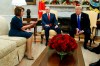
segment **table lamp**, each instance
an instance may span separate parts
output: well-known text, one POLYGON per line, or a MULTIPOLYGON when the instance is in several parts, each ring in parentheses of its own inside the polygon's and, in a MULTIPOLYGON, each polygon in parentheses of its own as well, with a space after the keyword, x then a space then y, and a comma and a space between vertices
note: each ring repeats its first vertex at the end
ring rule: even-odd
POLYGON ((26 2, 26 0, 12 0, 12 5, 18 6, 27 5, 26 2))

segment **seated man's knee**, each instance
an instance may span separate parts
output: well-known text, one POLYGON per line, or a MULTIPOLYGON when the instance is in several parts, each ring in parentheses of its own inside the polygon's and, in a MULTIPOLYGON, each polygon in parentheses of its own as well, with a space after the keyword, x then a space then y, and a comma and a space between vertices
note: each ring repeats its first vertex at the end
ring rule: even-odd
POLYGON ((51 28, 49 27, 45 27, 45 30, 49 30, 51 28))
POLYGON ((50 29, 50 27, 45 27, 45 29, 50 29))
POLYGON ((60 28, 56 28, 56 30, 57 34, 61 34, 61 29, 60 28))

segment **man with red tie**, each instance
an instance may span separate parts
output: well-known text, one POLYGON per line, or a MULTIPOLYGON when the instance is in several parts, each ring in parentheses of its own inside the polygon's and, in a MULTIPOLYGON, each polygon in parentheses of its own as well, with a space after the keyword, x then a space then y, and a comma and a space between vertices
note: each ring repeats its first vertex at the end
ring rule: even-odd
POLYGON ((91 32, 90 27, 90 20, 88 14, 82 12, 82 7, 80 6, 76 6, 75 8, 75 12, 77 13, 72 14, 71 17, 71 25, 70 36, 74 37, 74 34, 78 35, 83 33, 85 35, 83 47, 86 49, 87 49, 87 44, 89 39, 90 41, 90 36, 91 32))
POLYGON ((49 37, 49 30, 52 29, 56 31, 58 33, 56 34, 61 34, 61 31, 59 27, 58 28, 58 23, 56 19, 55 14, 51 13, 50 12, 50 8, 48 7, 45 8, 46 11, 47 12, 42 15, 42 25, 45 31, 46 42, 46 46, 47 46, 49 37))

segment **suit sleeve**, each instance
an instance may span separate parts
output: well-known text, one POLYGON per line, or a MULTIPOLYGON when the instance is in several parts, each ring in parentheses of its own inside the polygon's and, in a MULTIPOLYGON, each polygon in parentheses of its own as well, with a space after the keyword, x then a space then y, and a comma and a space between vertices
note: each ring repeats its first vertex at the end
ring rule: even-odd
POLYGON ((85 19, 86 22, 84 23, 86 23, 84 27, 84 31, 86 29, 90 29, 90 20, 88 14, 86 14, 85 19))
POLYGON ((44 15, 42 15, 42 25, 45 26, 46 25, 44 17, 44 15))
POLYGON ((70 25, 71 23, 71 28, 74 29, 78 28, 76 27, 74 15, 72 13, 71 17, 71 21, 70 25))
POLYGON ((55 16, 55 13, 54 16, 54 24, 57 25, 58 25, 58 22, 55 16))

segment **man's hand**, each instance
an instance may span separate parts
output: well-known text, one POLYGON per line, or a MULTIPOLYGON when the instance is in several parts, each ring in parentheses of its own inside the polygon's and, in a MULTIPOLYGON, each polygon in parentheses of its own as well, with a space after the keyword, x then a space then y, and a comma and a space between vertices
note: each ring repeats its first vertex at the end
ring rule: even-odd
POLYGON ((23 30, 27 32, 32 32, 31 29, 26 29, 28 30, 23 30))
POLYGON ((78 32, 80 33, 78 34, 81 34, 85 32, 82 30, 78 32))
POLYGON ((37 23, 37 21, 31 21, 30 24, 31 22, 30 27, 30 28, 35 27, 37 23))
POLYGON ((45 25, 47 27, 51 27, 49 25, 45 25))
POLYGON ((78 35, 84 33, 84 30, 79 30, 77 27, 76 30, 76 35, 78 35))
POLYGON ((56 25, 55 28, 58 28, 58 25, 56 25))
POLYGON ((76 35, 79 35, 79 30, 80 29, 76 28, 76 35))

